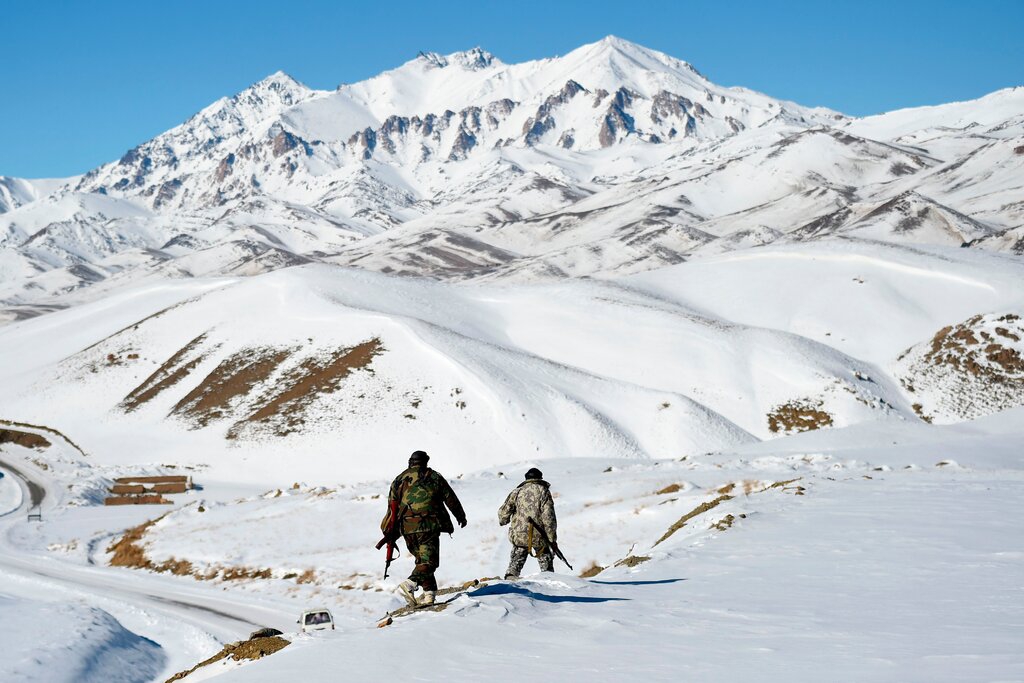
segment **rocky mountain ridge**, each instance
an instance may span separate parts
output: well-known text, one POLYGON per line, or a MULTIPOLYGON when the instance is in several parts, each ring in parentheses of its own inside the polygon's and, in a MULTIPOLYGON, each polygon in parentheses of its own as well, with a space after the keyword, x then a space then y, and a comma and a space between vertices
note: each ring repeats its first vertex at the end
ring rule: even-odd
POLYGON ((36 315, 145 278, 264 272, 297 263, 322 261, 387 272, 450 279, 536 279, 618 275, 769 243, 843 238, 1024 252, 1024 88, 1004 90, 975 101, 854 119, 822 108, 807 108, 747 90, 717 86, 685 62, 611 36, 558 58, 508 65, 480 48, 448 55, 427 53, 366 81, 317 92, 279 71, 231 98, 222 98, 180 125, 78 178, 42 182, 0 177, 0 320, 36 315))

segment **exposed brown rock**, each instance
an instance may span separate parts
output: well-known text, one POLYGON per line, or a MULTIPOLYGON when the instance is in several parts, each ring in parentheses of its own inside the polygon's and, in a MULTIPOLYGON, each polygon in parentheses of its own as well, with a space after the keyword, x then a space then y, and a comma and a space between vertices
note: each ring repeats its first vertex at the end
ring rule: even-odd
POLYGON ((233 153, 229 153, 218 165, 215 173, 215 177, 218 183, 222 182, 233 172, 233 166, 236 157, 233 153))
POLYGON ((246 425, 261 424, 273 425, 276 434, 283 436, 298 430, 304 424, 306 407, 319 394, 332 393, 338 389, 342 380, 353 372, 368 368, 375 357, 384 351, 383 344, 378 337, 348 349, 341 349, 324 359, 308 359, 286 374, 277 384, 280 388, 259 408, 233 426, 228 433, 228 438, 235 438, 246 425))
POLYGON ((913 387, 919 400, 911 407, 926 422, 937 417, 968 419, 1024 404, 1024 331, 1024 327, 1016 314, 974 315, 960 324, 943 327, 929 340, 901 354, 899 361, 905 366, 900 380, 904 387, 913 387))
POLYGON ((195 426, 204 427, 213 421, 228 415, 233 402, 240 397, 248 396, 253 387, 267 380, 294 351, 294 349, 251 348, 240 351, 225 359, 171 409, 172 414, 187 418, 195 426))
POLYGON ((599 141, 602 147, 608 147, 616 143, 619 134, 635 132, 634 119, 627 111, 637 94, 623 87, 617 90, 612 99, 605 114, 599 134, 599 141))
POLYGON ((820 409, 821 404, 803 400, 801 401, 793 401, 776 407, 768 416, 769 430, 773 433, 796 433, 814 430, 833 425, 832 416, 820 409))
POLYGON ((185 377, 203 360, 203 356, 196 352, 205 340, 205 332, 194 339, 173 355, 159 368, 130 393, 121 403, 120 407, 128 413, 135 410, 154 398, 163 391, 175 385, 185 377))
POLYGON ((658 545, 669 538, 687 523, 691 519, 718 506, 720 504, 733 498, 733 496, 723 494, 710 501, 703 503, 684 515, 672 525, 658 541, 654 543, 654 547, 658 545))
POLYGON ((623 566, 631 568, 648 561, 652 558, 648 556, 640 556, 628 555, 628 556, 616 562, 614 566, 616 567, 623 566))
POLYGON ((0 428, 0 444, 10 443, 27 448, 41 450, 52 446, 51 442, 43 436, 29 432, 6 428, 0 428))
POLYGON ((288 646, 290 642, 276 635, 261 637, 251 637, 249 640, 226 644, 220 652, 189 669, 178 673, 168 679, 165 683, 172 683, 184 679, 197 670, 226 658, 238 661, 245 660, 255 660, 275 653, 288 646))

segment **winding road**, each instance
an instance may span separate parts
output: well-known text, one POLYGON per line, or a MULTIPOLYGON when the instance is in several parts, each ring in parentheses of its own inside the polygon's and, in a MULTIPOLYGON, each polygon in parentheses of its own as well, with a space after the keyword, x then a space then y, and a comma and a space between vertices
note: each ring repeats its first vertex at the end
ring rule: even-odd
POLYGON ((0 518, 0 577, 3 591, 17 595, 19 585, 31 585, 35 592, 50 592, 100 607, 120 619, 127 618, 136 625, 131 630, 158 643, 168 656, 170 673, 188 667, 213 653, 205 651, 194 636, 199 633, 211 638, 222 643, 243 639, 253 630, 267 626, 289 632, 295 621, 294 608, 280 603, 273 603, 257 596, 243 595, 197 582, 192 586, 177 577, 167 577, 135 570, 75 563, 58 559, 48 554, 26 551, 10 542, 10 533, 20 525, 38 523, 25 521, 28 510, 42 509, 52 513, 58 504, 49 493, 57 485, 25 466, 12 464, 9 458, 1 458, 0 467, 20 482, 27 494, 23 496, 21 506, 0 518))
MULTIPOLYGON (((29 504, 29 508, 40 507, 46 495, 46 490, 40 484, 24 475, 19 469, 3 459, 0 459, 0 468, 5 470, 21 480, 28 490, 30 498, 29 504)), ((26 507, 23 504, 22 508, 26 507)))

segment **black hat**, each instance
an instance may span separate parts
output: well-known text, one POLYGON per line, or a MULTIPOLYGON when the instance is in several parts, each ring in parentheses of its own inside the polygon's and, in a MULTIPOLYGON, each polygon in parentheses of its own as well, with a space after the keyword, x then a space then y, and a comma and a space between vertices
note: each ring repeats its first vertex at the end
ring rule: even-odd
POLYGON ((539 480, 543 478, 542 472, 538 469, 534 467, 529 469, 525 474, 525 479, 528 480, 535 479, 539 480))
POLYGON ((427 464, 429 457, 425 451, 417 450, 412 453, 409 459, 409 466, 423 466, 427 464))

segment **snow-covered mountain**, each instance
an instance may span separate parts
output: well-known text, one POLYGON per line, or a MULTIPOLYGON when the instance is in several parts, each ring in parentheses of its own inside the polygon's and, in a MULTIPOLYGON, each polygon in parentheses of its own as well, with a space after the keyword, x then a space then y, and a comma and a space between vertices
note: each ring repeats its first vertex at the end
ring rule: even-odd
POLYGON ((0 316, 10 321, 101 295, 112 287, 159 273, 180 275, 255 273, 312 260, 387 272, 460 279, 536 279, 623 274, 777 241, 805 241, 833 237, 973 247, 1021 253, 1024 239, 1024 88, 1006 89, 975 101, 908 110, 858 119, 712 83, 686 62, 611 36, 556 58, 509 65, 479 48, 449 55, 423 53, 392 71, 330 91, 315 91, 280 72, 209 106, 184 123, 127 152, 120 159, 63 182, 0 178, 0 316))

